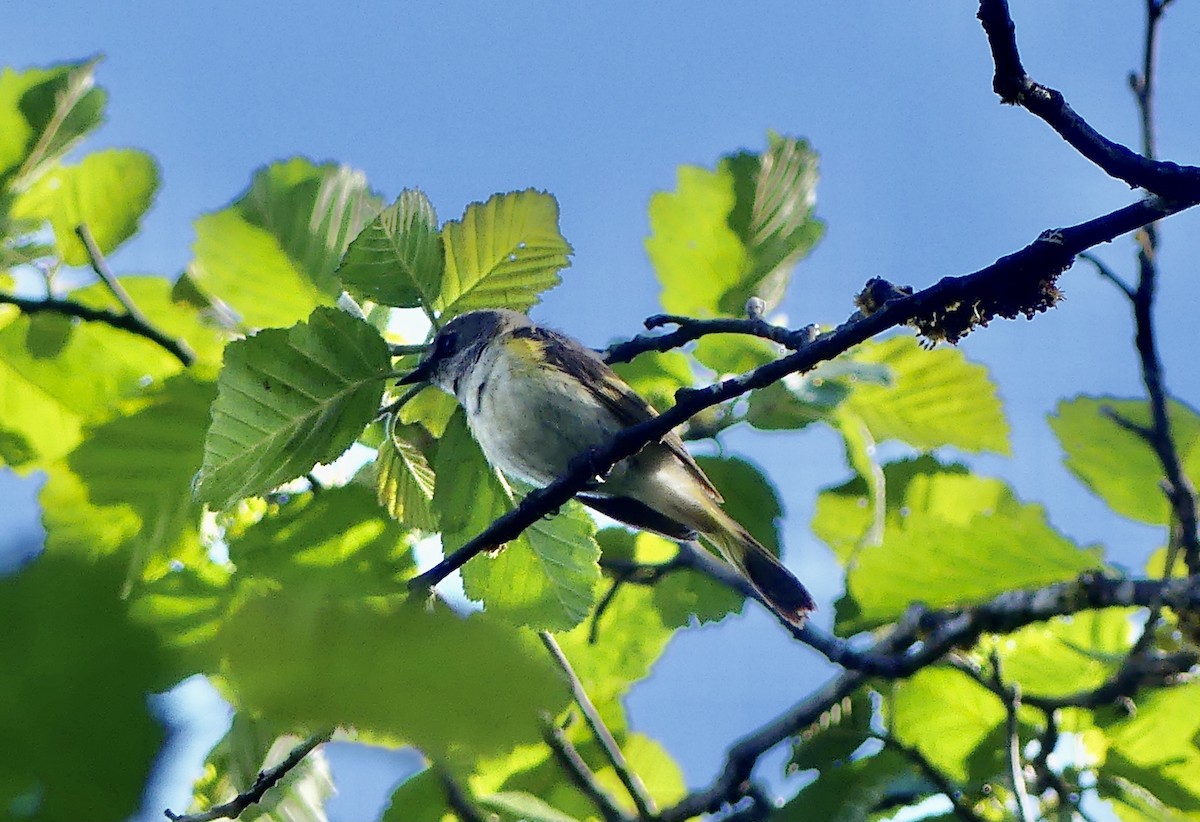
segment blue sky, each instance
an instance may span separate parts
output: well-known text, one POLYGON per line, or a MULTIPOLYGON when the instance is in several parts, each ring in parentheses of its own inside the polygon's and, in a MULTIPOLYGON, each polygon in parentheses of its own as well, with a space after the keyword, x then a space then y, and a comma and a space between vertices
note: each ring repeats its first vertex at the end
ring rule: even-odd
MULTIPOLYGON (((193 218, 238 196, 256 166, 297 154, 355 165, 388 198, 413 185, 425 189, 444 220, 494 192, 537 186, 556 194, 576 259, 534 316, 597 345, 638 332, 642 318, 657 311, 657 286, 643 248, 651 193, 673 186, 678 164, 711 165, 724 152, 764 146, 767 129, 808 138, 822 158, 817 210, 828 226, 826 239, 798 269, 784 310, 792 324, 841 322, 852 310, 852 296, 871 275, 919 287, 981 267, 1028 242, 1044 229, 1078 222, 1132 201, 1134 194, 1089 165, 1032 115, 1000 104, 991 91, 991 63, 972 3, 896 2, 428 3, 225 2, 117 4, 16 0, 7 4, 0 63, 24 68, 104 52, 98 80, 109 89, 108 123, 88 146, 133 145, 155 154, 164 185, 139 237, 111 259, 118 272, 175 275, 189 260, 193 218)), ((1161 537, 1156 532, 1112 517, 1066 474, 1044 418, 1058 399, 1082 392, 1140 396, 1126 305, 1086 267, 1079 265, 1063 279, 1068 300, 1036 321, 999 322, 969 338, 961 348, 992 369, 1013 425, 1014 455, 975 459, 977 468, 1010 480, 1024 499, 1045 502, 1054 523, 1077 540, 1110 545, 1115 559, 1142 557, 1161 537)), ((717 627, 684 632, 628 702, 635 726, 664 741, 680 759, 691 784, 706 782, 719 766, 727 743, 780 711, 832 672, 812 653, 783 638, 763 615, 753 613, 717 627)), ((1013 2, 1025 64, 1036 79, 1063 90, 1076 109, 1108 136, 1133 145, 1137 139, 1135 109, 1124 77, 1140 60, 1142 2, 1013 2)), ((815 490, 847 475, 837 442, 819 432, 790 438, 736 431, 730 443, 763 465, 784 492, 787 560, 829 602, 838 592, 838 569, 806 530, 815 490)), ((1164 224, 1159 322, 1168 384, 1177 395, 1200 404, 1194 308, 1200 301, 1200 216, 1190 212, 1164 224)), ((1200 7, 1172 5, 1163 26, 1159 105, 1160 151, 1168 159, 1199 164, 1200 7)), ((13 534, 33 525, 26 499, 34 486, 0 471, 0 512, 13 534)), ((1132 241, 1123 238, 1100 252, 1119 272, 1131 273, 1132 241)), ((339 776, 357 770, 341 752, 339 776)))

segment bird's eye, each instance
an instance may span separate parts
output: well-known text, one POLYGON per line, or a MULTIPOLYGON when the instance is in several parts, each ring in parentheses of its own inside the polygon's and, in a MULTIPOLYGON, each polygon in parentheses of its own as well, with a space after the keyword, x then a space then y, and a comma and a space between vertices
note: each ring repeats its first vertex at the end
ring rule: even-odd
POLYGON ((440 335, 437 342, 435 354, 445 356, 453 352, 456 348, 458 336, 456 332, 450 331, 440 335))

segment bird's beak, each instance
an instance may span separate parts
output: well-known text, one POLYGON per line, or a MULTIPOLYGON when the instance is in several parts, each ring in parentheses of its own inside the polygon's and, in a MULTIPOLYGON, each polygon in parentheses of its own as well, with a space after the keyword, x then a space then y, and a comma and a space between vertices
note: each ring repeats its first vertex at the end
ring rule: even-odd
POLYGON ((398 384, 403 385, 409 385, 424 382, 428 382, 433 372, 433 358, 428 357, 409 373, 398 380, 398 384))

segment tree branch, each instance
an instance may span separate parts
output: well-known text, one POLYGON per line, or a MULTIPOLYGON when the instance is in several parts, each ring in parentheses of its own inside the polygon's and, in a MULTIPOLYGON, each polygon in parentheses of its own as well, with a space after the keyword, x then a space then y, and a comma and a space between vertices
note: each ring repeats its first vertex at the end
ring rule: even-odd
POLYGON ((744 319, 723 318, 711 319, 698 319, 666 314, 652 315, 644 321, 645 328, 651 330, 668 325, 678 326, 675 331, 659 335, 639 335, 627 341, 612 345, 601 354, 609 364, 630 361, 640 354, 650 351, 663 352, 677 348, 711 334, 730 333, 754 336, 772 341, 791 350, 797 350, 812 341, 818 331, 814 325, 795 330, 769 323, 759 317, 744 319))
POLYGON ((676 393, 676 405, 659 416, 621 431, 607 444, 576 456, 566 474, 546 487, 530 492, 522 502, 437 565, 409 580, 409 591, 417 592, 431 588, 477 554, 516 538, 536 521, 563 506, 595 476, 606 474, 612 467, 707 408, 778 381, 788 374, 805 372, 890 328, 912 323, 928 336, 956 341, 977 325, 985 324, 996 316, 1013 317, 1046 309, 1055 300, 1046 295, 1053 282, 1078 253, 1190 206, 1151 196, 1111 213, 1077 225, 1045 234, 1024 248, 972 274, 946 278, 921 291, 891 300, 868 316, 859 316, 816 339, 791 354, 748 372, 701 389, 685 389, 676 393))
POLYGON ((134 331, 161 345, 178 359, 186 367, 191 365, 195 360, 195 355, 185 340, 170 338, 155 328, 153 324, 136 305, 129 294, 109 268, 100 249, 86 224, 82 223, 75 228, 75 232, 87 252, 92 269, 103 282, 121 305, 132 322, 134 331))
POLYGON ((195 356, 185 342, 170 337, 151 326, 145 325, 132 316, 107 309, 98 309, 68 300, 51 297, 40 299, 29 299, 7 294, 0 294, 0 304, 14 305, 23 313, 30 315, 43 312, 52 313, 105 324, 111 327, 137 335, 151 341, 171 354, 186 367, 194 362, 195 356))
POLYGON ((567 678, 574 699, 581 711, 585 720, 630 796, 642 818, 651 818, 657 811, 656 805, 639 776, 633 771, 612 734, 606 725, 565 655, 551 634, 544 630, 537 633, 551 656, 567 678))
POLYGON ((295 747, 284 760, 271 768, 260 771, 253 785, 247 790, 239 794, 230 801, 213 807, 206 811, 194 814, 177 814, 168 809, 163 812, 173 822, 207 822, 226 818, 235 819, 250 806, 260 802, 267 791, 273 787, 302 761, 311 751, 331 738, 334 731, 329 730, 311 736, 295 747))
MULTIPOLYGON (((1015 37, 1015 28, 1006 0, 980 0, 978 15, 987 37, 995 68, 993 87, 1003 103, 1020 105, 1043 120, 1077 151, 1108 174, 1129 184, 1174 199, 1195 202, 1200 191, 1200 168, 1159 161, 1139 154, 1105 137, 1092 127, 1069 106, 1060 92, 1036 82, 1028 76, 1020 59, 1015 37)), ((1162 7, 1154 0, 1146 0, 1150 4, 1162 7)))

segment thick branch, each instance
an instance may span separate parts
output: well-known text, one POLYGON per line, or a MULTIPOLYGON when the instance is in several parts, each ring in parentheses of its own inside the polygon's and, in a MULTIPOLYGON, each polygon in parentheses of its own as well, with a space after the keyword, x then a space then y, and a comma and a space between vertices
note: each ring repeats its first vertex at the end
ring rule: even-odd
POLYGON ((514 509, 496 520, 484 531, 430 569, 408 581, 410 591, 426 590, 439 582, 476 555, 515 538, 535 522, 564 505, 597 475, 605 475, 612 467, 707 408, 778 381, 788 374, 805 372, 888 329, 917 320, 933 323, 939 313, 971 304, 979 293, 1003 288, 1014 281, 1056 276, 1082 251, 1188 207, 1150 197, 1100 217, 1050 234, 972 274, 945 278, 921 292, 891 300, 874 313, 853 320, 821 336, 794 353, 748 372, 702 389, 678 391, 676 405, 659 416, 619 432, 607 445, 577 456, 567 474, 545 487, 532 492, 514 509))
POLYGON ((194 814, 177 814, 169 810, 163 811, 167 818, 176 822, 206 822, 226 818, 235 819, 250 806, 260 802, 267 791, 273 787, 302 761, 311 751, 331 738, 334 731, 330 730, 309 737, 293 749, 284 760, 275 766, 260 772, 251 788, 239 794, 230 801, 213 807, 206 811, 194 814))
POLYGON ((1021 62, 1015 38, 1015 29, 1006 0, 981 0, 978 15, 987 36, 995 67, 993 87, 1004 103, 1020 105, 1043 120, 1077 151, 1112 177, 1172 199, 1194 202, 1200 199, 1200 168, 1155 160, 1141 155, 1105 137, 1093 128, 1069 106, 1060 92, 1035 82, 1026 72, 1021 62))

